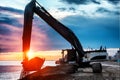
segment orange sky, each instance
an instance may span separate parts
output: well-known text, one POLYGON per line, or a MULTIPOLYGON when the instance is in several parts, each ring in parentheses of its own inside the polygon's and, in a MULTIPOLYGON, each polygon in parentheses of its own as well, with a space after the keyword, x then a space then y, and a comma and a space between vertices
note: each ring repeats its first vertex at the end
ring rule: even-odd
MULTIPOLYGON (((29 55, 29 57, 32 58, 37 56, 38 57, 45 58, 47 60, 58 60, 61 56, 61 51, 59 50, 55 50, 57 51, 45 51, 31 52, 29 55), (34 54, 33 55, 33 53, 34 53, 34 54)), ((9 61, 14 60, 22 60, 23 58, 22 57, 23 55, 22 54, 24 53, 20 52, 10 52, 6 53, 0 53, 0 61, 7 60, 11 60, 9 61)))

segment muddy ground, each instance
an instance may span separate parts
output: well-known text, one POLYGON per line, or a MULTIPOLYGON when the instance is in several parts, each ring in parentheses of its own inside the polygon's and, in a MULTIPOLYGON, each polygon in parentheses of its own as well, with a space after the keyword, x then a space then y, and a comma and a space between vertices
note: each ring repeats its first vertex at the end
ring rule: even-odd
POLYGON ((48 66, 39 71, 36 72, 29 75, 22 79, 23 80, 120 80, 120 65, 119 63, 109 62, 101 62, 104 64, 108 64, 108 66, 103 66, 103 68, 102 73, 93 73, 91 68, 80 68, 74 73, 72 73, 73 66, 69 65, 63 65, 55 67, 48 66), (112 65, 114 66, 111 66, 112 65))

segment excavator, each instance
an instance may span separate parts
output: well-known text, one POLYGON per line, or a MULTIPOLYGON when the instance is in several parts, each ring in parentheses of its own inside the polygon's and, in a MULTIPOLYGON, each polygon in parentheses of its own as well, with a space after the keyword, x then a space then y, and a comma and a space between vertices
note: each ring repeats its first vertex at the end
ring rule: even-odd
POLYGON ((22 38, 23 52, 23 59, 22 66, 23 64, 23 69, 21 73, 21 78, 25 77, 28 73, 30 71, 35 71, 39 69, 40 69, 40 68, 43 64, 45 60, 40 58, 34 58, 30 60, 28 60, 27 54, 30 49, 31 35, 32 29, 33 17, 34 13, 38 15, 41 18, 57 32, 72 45, 72 49, 66 49, 62 50, 62 54, 64 54, 64 52, 67 52, 67 55, 65 56, 63 55, 64 60, 63 58, 61 61, 58 62, 62 64, 66 63, 69 64, 75 64, 73 63, 80 65, 78 66, 84 68, 88 67, 92 67, 93 71, 93 72, 97 73, 101 73, 102 72, 102 68, 101 63, 91 63, 91 61, 84 61, 83 59, 85 56, 85 51, 84 51, 82 46, 80 42, 74 33, 74 32, 64 25, 57 20, 50 14, 49 13, 46 9, 39 4, 36 0, 32 0, 26 5, 25 9, 24 14, 23 36, 22 38))

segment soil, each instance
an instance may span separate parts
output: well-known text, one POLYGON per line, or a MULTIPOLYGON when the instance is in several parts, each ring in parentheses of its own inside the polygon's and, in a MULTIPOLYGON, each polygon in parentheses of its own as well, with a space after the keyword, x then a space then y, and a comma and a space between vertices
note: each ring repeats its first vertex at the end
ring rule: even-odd
POLYGON ((48 66, 38 71, 31 74, 30 74, 22 79, 20 80, 120 80, 120 67, 115 67, 103 66, 103 68, 102 73, 93 73, 91 68, 79 68, 76 72, 75 68, 76 69, 75 65, 71 65, 65 64, 66 65, 53 66, 55 67, 51 66, 48 66))

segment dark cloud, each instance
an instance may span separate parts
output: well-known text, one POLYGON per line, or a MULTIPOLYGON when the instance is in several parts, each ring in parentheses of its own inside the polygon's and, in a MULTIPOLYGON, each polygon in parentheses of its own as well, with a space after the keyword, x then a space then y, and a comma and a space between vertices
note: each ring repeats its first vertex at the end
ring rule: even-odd
POLYGON ((65 11, 67 9, 63 7, 62 8, 58 8, 58 10, 63 11, 65 11))
POLYGON ((69 4, 76 4, 77 5, 82 4, 86 4, 91 3, 91 2, 96 4, 100 4, 100 2, 96 0, 62 0, 60 1, 67 2, 69 4))
POLYGON ((69 8, 61 7, 63 8, 58 8, 59 11, 70 11, 75 12, 76 10, 76 8, 72 7, 67 7, 69 8))
MULTIPOLYGON (((97 4, 101 4, 101 2, 97 0, 61 0, 59 1, 65 2, 69 4, 77 4, 75 5, 86 4, 93 3, 97 4)), ((109 2, 107 3, 110 3, 115 5, 120 3, 120 0, 105 0, 109 2)))
POLYGON ((85 4, 89 1, 87 0, 62 0, 60 1, 66 2, 70 4, 77 4, 77 5, 81 4, 85 4))
POLYGON ((3 35, 10 35, 11 33, 11 32, 7 27, 0 25, 0 34, 3 35))
POLYGON ((21 13, 21 10, 16 10, 11 8, 5 7, 0 6, 0 34, 3 35, 8 35, 9 33, 9 36, 12 32, 11 31, 6 25, 9 25, 17 27, 22 27, 22 25, 23 24, 19 23, 18 19, 12 16, 12 17, 8 14, 11 12, 12 13, 16 12, 15 13, 21 13), (4 15, 4 12, 7 12, 9 11, 10 12, 6 14, 6 13, 4 15), (17 11, 18 11, 19 12, 17 12, 17 11))
POLYGON ((23 15, 23 11, 21 10, 16 9, 7 7, 4 7, 0 6, 0 52, 4 52, 15 51, 21 51, 21 47, 20 47, 21 45, 19 44, 21 39, 21 35, 20 37, 21 33, 20 32, 23 24, 20 23, 22 22, 20 22, 22 18, 20 18, 13 15, 23 15))
POLYGON ((10 7, 2 7, 2 6, 0 6, 0 24, 8 24, 8 25, 13 25, 13 26, 21 27, 22 25, 21 23, 19 23, 19 21, 18 21, 19 19, 15 17, 14 17, 14 15, 17 15, 17 14, 22 15, 23 14, 23 11, 22 10, 14 9, 14 8, 10 8, 10 7), (12 13, 12 15, 10 15, 12 13), (10 14, 9 13, 10 13, 10 14))
POLYGON ((116 4, 120 3, 120 0, 108 0, 109 2, 116 5, 116 4))
POLYGON ((97 4, 101 4, 99 1, 95 0, 90 0, 94 3, 97 4))
POLYGON ((22 27, 22 25, 23 24, 19 23, 18 19, 12 17, 12 18, 7 16, 5 17, 6 16, 2 17, 0 14, 0 24, 6 24, 18 27, 22 27))
POLYGON ((101 7, 97 9, 96 12, 104 13, 108 14, 119 15, 120 15, 120 12, 118 11, 111 11, 101 7))
POLYGON ((69 10, 75 12, 76 10, 74 7, 70 7, 69 10))
MULTIPOLYGON (((0 45, 0 52, 13 52, 18 51, 18 49, 15 49, 17 48, 13 45, 14 46, 8 45, 0 45), (6 48, 6 46, 7 46, 7 47, 6 48)), ((19 50, 19 51, 20 51, 21 50, 19 50)))
POLYGON ((6 7, 0 6, 0 11, 8 11, 14 13, 23 14, 23 10, 15 9, 10 7, 6 7))
POLYGON ((1 45, 0 48, 0 52, 7 52, 12 51, 8 48, 9 49, 5 48, 1 48, 1 45))

